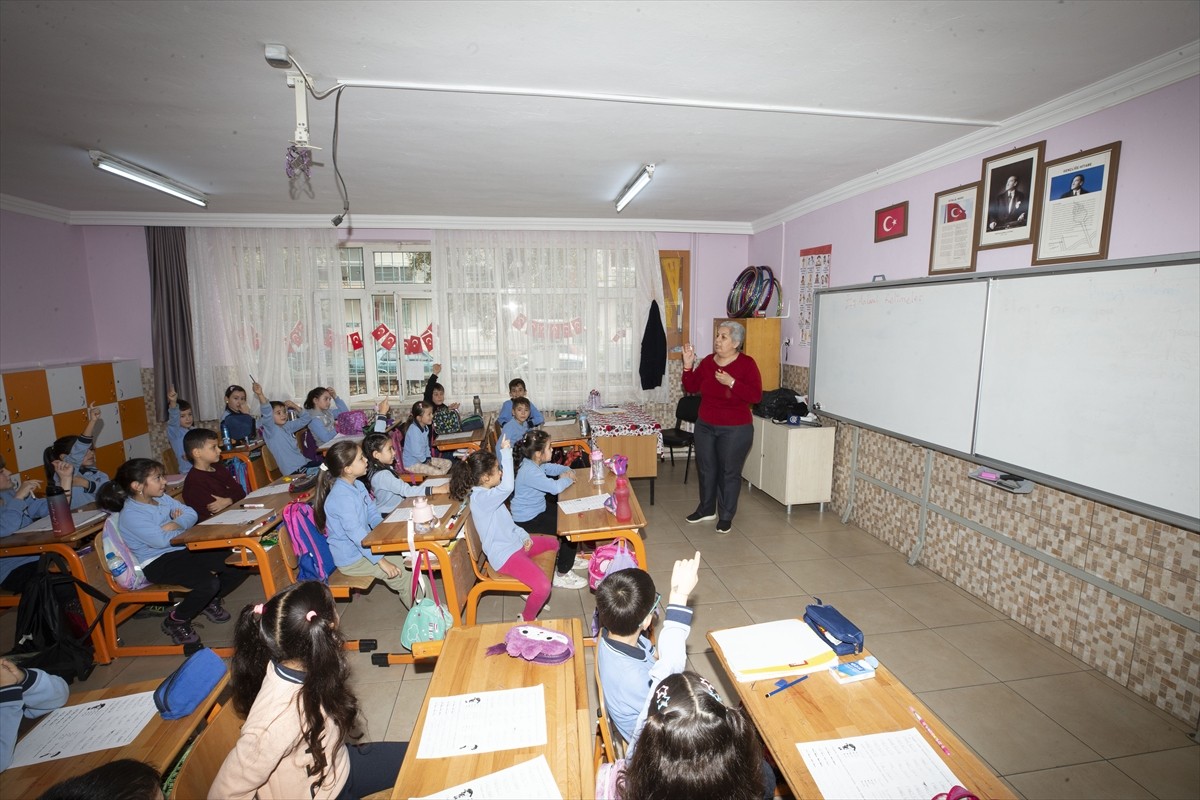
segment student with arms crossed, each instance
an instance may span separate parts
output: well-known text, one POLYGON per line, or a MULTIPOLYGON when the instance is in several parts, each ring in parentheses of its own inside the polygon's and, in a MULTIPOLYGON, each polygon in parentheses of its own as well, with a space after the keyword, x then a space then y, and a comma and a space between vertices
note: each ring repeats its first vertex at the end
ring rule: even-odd
POLYGON ((246 492, 221 461, 218 435, 214 432, 204 428, 197 428, 188 432, 184 439, 185 455, 195 468, 187 473, 183 485, 182 496, 185 504, 197 513, 197 524, 206 520, 245 498, 246 492))
POLYGON ((69 695, 68 685, 62 678, 37 669, 22 669, 7 659, 0 659, 0 773, 11 765, 21 720, 37 718, 65 705, 69 695))

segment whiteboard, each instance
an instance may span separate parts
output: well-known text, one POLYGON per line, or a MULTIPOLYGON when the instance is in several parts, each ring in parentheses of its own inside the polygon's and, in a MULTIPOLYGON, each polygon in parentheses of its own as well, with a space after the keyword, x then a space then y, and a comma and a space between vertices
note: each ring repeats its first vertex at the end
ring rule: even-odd
POLYGON ((873 287, 869 285, 816 292, 816 318, 811 381, 811 402, 818 404, 822 413, 876 427, 904 437, 965 453, 971 452, 988 287, 984 281, 959 281, 873 287))
POLYGON ((1015 277, 993 280, 986 328, 975 453, 981 458, 998 461, 1195 518, 1200 511, 1200 263, 1015 277))

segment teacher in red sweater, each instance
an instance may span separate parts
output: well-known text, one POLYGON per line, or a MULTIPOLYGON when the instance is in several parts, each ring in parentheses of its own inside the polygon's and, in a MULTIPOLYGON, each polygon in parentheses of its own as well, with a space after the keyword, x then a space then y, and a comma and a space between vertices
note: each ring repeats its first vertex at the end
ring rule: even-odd
POLYGON ((714 339, 713 353, 696 364, 695 350, 690 343, 684 346, 682 385, 685 392, 702 396, 699 415, 694 432, 694 443, 700 486, 700 499, 696 510, 686 518, 689 524, 718 519, 716 530, 719 534, 729 533, 737 510, 742 468, 752 444, 753 432, 751 406, 761 401, 762 394, 761 375, 753 359, 740 351, 746 337, 744 326, 729 320, 718 327, 714 339))

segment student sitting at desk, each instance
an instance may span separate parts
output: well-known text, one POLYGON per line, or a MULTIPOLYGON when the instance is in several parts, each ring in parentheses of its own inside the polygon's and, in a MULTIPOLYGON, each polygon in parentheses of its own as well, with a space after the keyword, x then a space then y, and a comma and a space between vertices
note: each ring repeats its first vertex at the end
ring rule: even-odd
POLYGON ((232 441, 244 441, 252 438, 256 426, 256 422, 249 409, 246 391, 242 386, 234 384, 227 387, 224 394, 226 403, 220 419, 223 434, 228 436, 232 441))
POLYGON ((69 687, 62 678, 37 669, 22 669, 7 659, 0 659, 0 773, 7 769, 12 761, 20 723, 23 718, 33 719, 44 715, 64 705, 69 697, 69 687))
POLYGON ((197 428, 188 432, 184 439, 185 458, 196 467, 187 473, 183 483, 182 496, 185 504, 196 512, 198 523, 206 520, 245 498, 247 492, 222 463, 217 433, 204 428, 197 428))
POLYGON ((647 717, 637 750, 628 759, 600 766, 596 782, 596 800, 639 800, 643 798, 688 798, 692 800, 753 800, 774 795, 774 775, 767 781, 759 737, 744 711, 724 705, 717 691, 706 679, 694 672, 684 672, 663 678, 652 693, 647 717))
MULTIPOLYGON (((526 398, 526 384, 521 378, 514 378, 509 383, 510 400, 503 402, 496 421, 502 426, 513 417, 512 409, 514 400, 519 397, 526 398)), ((536 427, 544 424, 544 416, 530 400, 530 427, 536 427)))
POLYGON ((448 484, 434 487, 409 484, 397 477, 394 471, 395 454, 394 445, 389 434, 383 433, 371 433, 364 438, 362 448, 367 457, 368 469, 363 481, 372 495, 377 508, 382 515, 390 514, 406 497, 447 494, 449 489, 448 484))
POLYGON ((311 419, 301 407, 292 401, 268 401, 260 386, 257 382, 252 385, 252 389, 260 405, 263 438, 283 475, 288 475, 310 466, 317 466, 320 461, 311 461, 302 454, 294 434, 310 424, 311 419), (300 414, 295 420, 289 420, 287 413, 289 407, 300 414))
POLYGON ((109 476, 95 467, 96 458, 93 435, 102 412, 90 403, 87 409, 87 422, 81 434, 77 436, 65 436, 58 439, 44 451, 43 456, 47 479, 56 481, 54 463, 60 459, 73 466, 75 471, 72 481, 75 489, 71 496, 72 508, 79 508, 94 501, 99 488, 110 480, 109 476))
POLYGON ((402 428, 404 440, 401 457, 403 470, 413 473, 430 476, 442 476, 450 472, 451 460, 434 456, 432 442, 434 434, 432 426, 433 416, 433 408, 431 404, 423 401, 419 401, 413 404, 409 418, 402 428))
MULTIPOLYGON (((500 438, 507 438, 510 442, 517 443, 521 442, 527 432, 533 429, 534 425, 531 421, 532 404, 525 397, 519 397, 512 400, 511 410, 512 418, 502 424, 500 438)), ((497 455, 499 455, 499 448, 497 443, 497 455)))
POLYGON ((445 404, 445 389, 438 381, 438 375, 441 370, 441 363, 435 363, 432 367, 432 371, 425 387, 423 400, 434 407, 433 428, 438 435, 457 433, 462 430, 461 420, 458 410, 460 403, 445 404))
POLYGON ((187 460, 185 451, 183 447, 183 439, 192 428, 194 423, 194 415, 192 407, 187 401, 179 400, 173 385, 169 387, 167 396, 168 402, 168 417, 166 431, 169 442, 176 457, 180 473, 185 475, 192 467, 191 462, 187 460))
MULTIPOLYGON (((45 517, 49 512, 47 500, 33 496, 40 485, 40 481, 30 480, 16 483, 12 472, 8 469, 4 459, 0 456, 0 538, 7 537, 38 519, 45 517)), ((35 555, 0 558, 0 587, 15 594, 21 594, 25 585, 36 573, 39 557, 35 555)), ((74 467, 65 461, 60 460, 53 462, 59 485, 64 486, 69 503, 74 489, 74 467)))
POLYGON ((229 551, 222 549, 192 551, 181 545, 172 545, 171 540, 197 523, 197 512, 165 494, 164 466, 150 459, 136 458, 125 462, 111 481, 102 488, 96 503, 101 509, 120 514, 120 534, 146 578, 153 583, 178 584, 189 589, 180 602, 162 621, 161 629, 177 645, 196 644, 201 640, 190 622, 202 613, 213 623, 227 622, 231 618, 221 601, 248 577, 248 573, 226 564, 229 551))
POLYGON ((692 611, 687 605, 688 599, 698 580, 700 554, 697 550, 693 558, 676 561, 673 568, 666 618, 658 638, 659 651, 657 660, 654 646, 643 633, 653 625, 660 598, 650 574, 636 567, 607 574, 596 588, 596 604, 601 631, 597 640, 596 655, 606 705, 611 718, 621 736, 633 747, 640 728, 644 722, 649 698, 656 684, 667 676, 686 669, 686 641, 690 631, 692 611))
POLYGON ((316 387, 308 393, 303 405, 308 419, 308 428, 319 445, 323 445, 337 435, 335 424, 337 416, 349 410, 345 401, 338 397, 334 389, 327 387, 316 387))
MULTIPOLYGON (((549 434, 542 430, 534 430, 527 433, 514 447, 515 490, 509 506, 515 523, 528 532, 558 536, 558 505, 555 497, 574 483, 575 474, 571 467, 551 463, 552 448, 549 434)), ((587 579, 574 573, 572 569, 587 569, 588 561, 577 556, 578 545, 564 538, 560 538, 555 574, 552 583, 556 588, 581 589, 587 587, 587 579)))
POLYGON ((394 787, 408 742, 377 742, 352 746, 349 741, 361 737, 360 704, 350 687, 350 670, 338 617, 328 586, 308 580, 285 588, 265 603, 244 607, 238 619, 231 668, 231 681, 234 709, 245 718, 236 746, 224 760, 207 797, 222 800, 245 800, 361 798, 394 787))

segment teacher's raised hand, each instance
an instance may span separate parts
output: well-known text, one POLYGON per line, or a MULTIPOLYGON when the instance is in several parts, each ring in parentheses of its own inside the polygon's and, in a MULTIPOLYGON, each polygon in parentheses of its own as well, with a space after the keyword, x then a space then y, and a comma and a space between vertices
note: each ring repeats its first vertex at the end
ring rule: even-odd
POLYGON ((683 368, 686 370, 691 370, 694 365, 696 353, 694 348, 689 342, 683 346, 682 355, 683 368))

